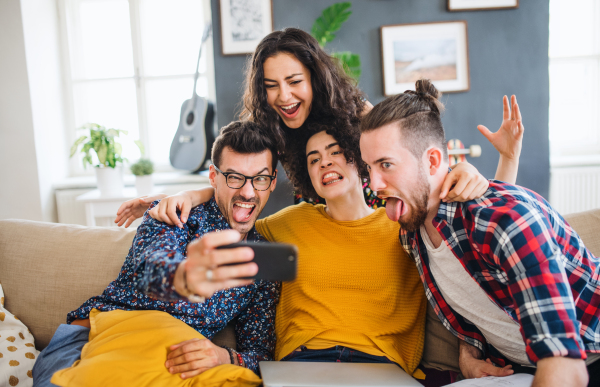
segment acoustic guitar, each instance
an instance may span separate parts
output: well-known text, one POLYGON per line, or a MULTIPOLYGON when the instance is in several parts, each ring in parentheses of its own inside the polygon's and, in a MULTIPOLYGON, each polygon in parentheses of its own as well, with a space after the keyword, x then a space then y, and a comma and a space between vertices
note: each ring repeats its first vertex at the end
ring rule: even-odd
POLYGON ((192 97, 184 102, 181 108, 179 125, 171 145, 170 152, 170 159, 171 165, 175 168, 196 172, 204 168, 206 163, 210 158, 210 149, 215 138, 214 117, 215 113, 213 104, 205 98, 199 97, 196 93, 196 87, 199 74, 199 66, 202 50, 202 46, 211 34, 211 24, 209 23, 204 30, 200 47, 194 80, 194 84, 192 97))

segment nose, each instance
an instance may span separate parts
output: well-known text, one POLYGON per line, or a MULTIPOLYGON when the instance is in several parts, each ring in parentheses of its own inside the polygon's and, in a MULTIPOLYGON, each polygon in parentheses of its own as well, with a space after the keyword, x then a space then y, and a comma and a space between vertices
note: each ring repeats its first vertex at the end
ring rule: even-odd
POLYGON ((321 158, 320 168, 323 169, 324 169, 332 165, 333 164, 331 160, 329 160, 328 156, 325 156, 321 158))
POLYGON ((384 180, 380 173, 372 169, 369 169, 370 181, 369 185, 370 183, 371 190, 376 191, 374 192, 380 191, 386 188, 386 185, 384 180))
POLYGON ((284 82, 280 89, 279 97, 282 103, 283 101, 284 103, 291 99, 292 95, 291 89, 288 84, 284 82))
POLYGON ((251 183, 251 179, 247 179, 244 184, 239 190, 240 195, 247 199, 252 199, 255 195, 255 191, 251 183))

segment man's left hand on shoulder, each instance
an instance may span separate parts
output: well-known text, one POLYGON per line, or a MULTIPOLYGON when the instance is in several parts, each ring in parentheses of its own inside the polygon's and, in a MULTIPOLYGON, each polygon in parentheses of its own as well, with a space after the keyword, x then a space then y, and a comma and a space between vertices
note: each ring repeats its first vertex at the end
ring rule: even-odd
POLYGON ((537 363, 537 368, 532 387, 584 387, 588 385, 588 372, 584 360, 562 357, 548 357, 539 360, 537 363))
POLYGON ((197 375, 211 368, 224 364, 231 364, 231 360, 227 350, 213 344, 210 340, 194 338, 172 346, 169 349, 170 351, 167 356, 166 367, 171 374, 181 374, 181 379, 187 379, 197 375))

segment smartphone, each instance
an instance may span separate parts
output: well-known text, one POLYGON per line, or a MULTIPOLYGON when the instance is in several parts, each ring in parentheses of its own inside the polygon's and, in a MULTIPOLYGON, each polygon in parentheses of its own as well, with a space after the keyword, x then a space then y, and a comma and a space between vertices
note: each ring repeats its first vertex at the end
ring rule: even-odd
MULTIPOLYGON (((253 261, 258 265, 259 270, 255 276, 244 278, 245 279, 253 279, 275 281, 290 281, 295 279, 297 274, 297 248, 295 245, 279 243, 265 243, 263 242, 253 243, 241 242, 218 247, 218 249, 228 249, 242 247, 249 247, 253 249, 254 253, 253 261)), ((236 265, 237 263, 227 265, 236 265)))

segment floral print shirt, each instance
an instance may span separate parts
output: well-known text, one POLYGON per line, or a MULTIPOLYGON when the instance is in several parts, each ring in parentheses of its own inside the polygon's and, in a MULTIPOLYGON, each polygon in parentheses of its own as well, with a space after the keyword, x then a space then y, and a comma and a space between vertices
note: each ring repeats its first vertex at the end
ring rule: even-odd
MULTIPOLYGON (((276 305, 279 298, 279 283, 258 281, 248 286, 232 288, 217 292, 203 303, 191 303, 176 293, 173 286, 175 272, 178 265, 186 256, 186 248, 189 243, 207 233, 230 228, 213 197, 210 201, 192 209, 188 220, 182 229, 155 220, 146 212, 142 223, 138 228, 131 248, 117 279, 110 283, 101 295, 89 299, 79 308, 69 313, 67 319, 69 324, 75 320, 88 318, 91 310, 95 308, 101 311, 121 310, 157 310, 166 312, 194 328, 206 338, 211 339, 231 321, 236 319, 235 328, 237 348, 248 368, 258 373, 258 361, 272 360, 275 343, 274 326, 276 305)), ((263 239, 253 227, 246 239, 255 242, 263 239)), ((154 207, 159 201, 155 201, 150 208, 154 207)))

